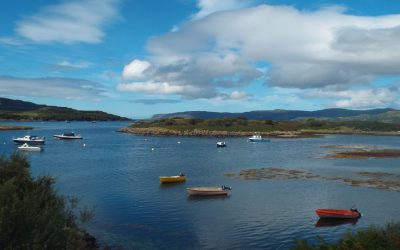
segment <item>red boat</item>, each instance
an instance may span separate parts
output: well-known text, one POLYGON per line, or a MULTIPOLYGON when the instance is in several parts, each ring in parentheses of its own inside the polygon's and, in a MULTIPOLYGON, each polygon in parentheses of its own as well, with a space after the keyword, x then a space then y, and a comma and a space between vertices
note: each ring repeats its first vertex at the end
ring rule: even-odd
POLYGON ((353 208, 351 209, 344 210, 340 209, 316 209, 316 214, 321 218, 335 218, 339 219, 352 218, 360 218, 361 216, 361 214, 357 209, 353 208))

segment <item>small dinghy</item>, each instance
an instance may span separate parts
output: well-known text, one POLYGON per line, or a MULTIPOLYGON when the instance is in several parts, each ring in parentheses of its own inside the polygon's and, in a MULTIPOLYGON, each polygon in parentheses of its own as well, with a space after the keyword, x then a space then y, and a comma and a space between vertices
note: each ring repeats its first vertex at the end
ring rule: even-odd
POLYGON ((179 175, 175 176, 160 176, 159 178, 161 183, 171 183, 182 182, 186 181, 186 176, 184 174, 180 173, 179 175))
POLYGON ((361 213, 355 208, 350 208, 352 209, 316 209, 315 211, 317 215, 321 218, 330 219, 342 219, 359 218, 361 217, 361 213))
POLYGON ((26 143, 22 144, 24 145, 18 147, 19 150, 30 151, 40 151, 43 149, 39 146, 31 146, 26 143))
POLYGON ((231 188, 226 186, 223 186, 219 187, 197 187, 187 188, 187 191, 189 195, 198 196, 211 196, 228 195, 231 188))
POLYGON ((224 141, 220 141, 216 143, 217 147, 226 147, 226 143, 224 141))

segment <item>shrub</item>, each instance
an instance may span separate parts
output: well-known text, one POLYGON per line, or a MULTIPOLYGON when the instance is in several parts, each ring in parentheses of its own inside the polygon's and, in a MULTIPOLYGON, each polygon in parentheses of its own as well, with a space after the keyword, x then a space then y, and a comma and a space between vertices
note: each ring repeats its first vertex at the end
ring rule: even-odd
MULTIPOLYGON (((53 188, 55 181, 53 178, 46 176, 34 178, 30 176, 29 164, 26 158, 19 154, 12 154, 10 158, 0 157, 0 249, 92 249, 84 242, 87 235, 84 231, 80 230, 77 224, 77 219, 73 212, 77 205, 77 199, 68 198, 58 195, 53 188)), ((86 211, 84 216, 89 216, 86 211)))

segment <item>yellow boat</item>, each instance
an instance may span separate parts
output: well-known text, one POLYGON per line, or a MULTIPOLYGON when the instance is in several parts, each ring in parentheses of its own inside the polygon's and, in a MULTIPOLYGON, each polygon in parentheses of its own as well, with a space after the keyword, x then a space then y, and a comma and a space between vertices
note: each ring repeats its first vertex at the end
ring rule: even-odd
POLYGON ((175 176, 160 176, 159 178, 161 183, 169 183, 178 182, 182 182, 186 181, 186 176, 182 175, 179 175, 175 176))

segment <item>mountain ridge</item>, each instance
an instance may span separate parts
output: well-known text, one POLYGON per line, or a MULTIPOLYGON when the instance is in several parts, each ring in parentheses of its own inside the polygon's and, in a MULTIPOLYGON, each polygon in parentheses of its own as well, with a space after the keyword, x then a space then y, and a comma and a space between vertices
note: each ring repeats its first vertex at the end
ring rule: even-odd
POLYGON ((256 119, 265 120, 291 120, 312 118, 323 119, 343 119, 360 117, 361 120, 371 117, 386 114, 389 112, 400 112, 399 110, 388 108, 361 110, 356 110, 337 108, 333 108, 329 109, 325 109, 312 111, 296 110, 284 110, 280 109, 272 110, 259 110, 244 112, 233 113, 227 112, 192 111, 179 112, 164 114, 154 114, 151 119, 155 120, 176 117, 203 119, 215 119, 226 118, 243 117, 247 119, 258 120, 256 119))

